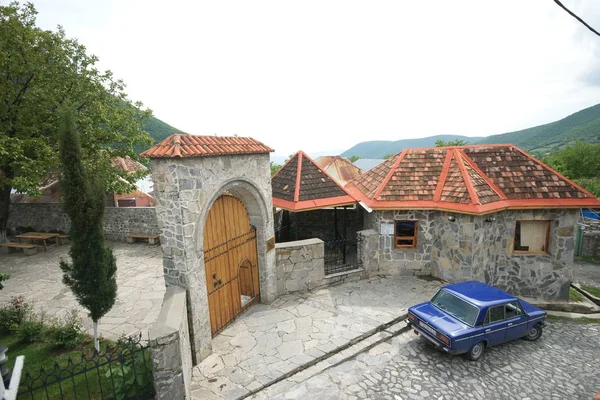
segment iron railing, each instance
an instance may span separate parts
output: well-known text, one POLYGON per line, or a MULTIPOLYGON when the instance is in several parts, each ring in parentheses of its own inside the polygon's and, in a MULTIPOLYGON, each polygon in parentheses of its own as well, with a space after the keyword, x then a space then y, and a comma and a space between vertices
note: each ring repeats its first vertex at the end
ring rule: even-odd
POLYGON ((356 238, 340 239, 325 242, 324 251, 324 260, 325 276, 355 270, 362 267, 362 261, 360 252, 361 246, 361 240, 358 234, 356 238))
POLYGON ((152 372, 152 364, 148 346, 141 343, 141 334, 137 337, 120 339, 114 344, 108 344, 105 349, 100 351, 82 352, 79 360, 75 360, 69 357, 65 366, 55 362, 52 369, 41 368, 36 372, 27 370, 27 358, 25 362, 25 372, 19 388, 18 399, 70 400, 75 399, 124 399, 133 400, 152 399, 154 395, 152 372))

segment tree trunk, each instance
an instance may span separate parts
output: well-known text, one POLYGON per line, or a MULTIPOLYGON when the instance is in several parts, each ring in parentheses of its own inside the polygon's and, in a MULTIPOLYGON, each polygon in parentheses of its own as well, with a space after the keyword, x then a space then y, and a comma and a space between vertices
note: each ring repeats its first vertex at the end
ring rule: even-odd
POLYGON ((98 323, 97 321, 93 321, 94 339, 94 346, 97 352, 99 352, 100 351, 98 333, 98 323))
POLYGON ((9 214, 10 200, 11 202, 10 194, 12 189, 11 186, 7 186, 0 189, 0 244, 7 241, 7 229, 9 214))

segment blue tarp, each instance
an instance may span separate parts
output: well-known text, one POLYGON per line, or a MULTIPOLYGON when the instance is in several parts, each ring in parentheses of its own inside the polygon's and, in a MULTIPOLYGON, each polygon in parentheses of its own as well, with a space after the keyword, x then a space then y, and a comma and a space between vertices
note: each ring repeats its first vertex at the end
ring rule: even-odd
POLYGON ((583 216, 586 218, 600 220, 600 210, 584 209, 582 211, 583 216))

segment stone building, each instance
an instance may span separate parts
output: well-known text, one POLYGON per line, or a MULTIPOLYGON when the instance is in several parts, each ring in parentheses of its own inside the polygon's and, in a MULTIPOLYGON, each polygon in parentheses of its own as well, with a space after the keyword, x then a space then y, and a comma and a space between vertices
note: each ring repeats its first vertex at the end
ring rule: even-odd
POLYGON ((372 211, 364 213, 364 230, 359 233, 363 240, 363 264, 368 274, 404 274, 431 275, 452 282, 474 279, 495 285, 517 295, 567 299, 570 281, 569 268, 573 262, 575 239, 579 210, 583 207, 599 207, 600 203, 593 195, 513 145, 470 146, 417 149, 406 149, 349 183, 345 188, 352 196, 372 211))

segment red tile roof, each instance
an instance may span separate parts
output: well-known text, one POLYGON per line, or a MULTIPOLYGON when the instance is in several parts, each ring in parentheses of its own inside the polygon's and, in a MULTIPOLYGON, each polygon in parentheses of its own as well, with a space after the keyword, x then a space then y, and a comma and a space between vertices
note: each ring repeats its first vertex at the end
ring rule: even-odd
POLYGON ((153 158, 172 158, 200 156, 209 156, 233 154, 259 154, 273 152, 273 149, 254 139, 244 137, 202 136, 187 134, 174 134, 140 154, 142 157, 153 158))
POLYGON ((413 149, 406 149, 352 181, 345 187, 352 196, 374 209, 437 209, 476 214, 483 214, 509 208, 565 208, 600 207, 600 201, 591 194, 565 177, 513 145, 483 145, 413 149))
POLYGON ((303 152, 299 151, 272 177, 273 202, 274 206, 295 212, 321 208, 348 205, 356 203, 355 199, 334 179, 303 152))

